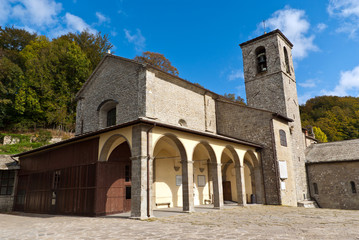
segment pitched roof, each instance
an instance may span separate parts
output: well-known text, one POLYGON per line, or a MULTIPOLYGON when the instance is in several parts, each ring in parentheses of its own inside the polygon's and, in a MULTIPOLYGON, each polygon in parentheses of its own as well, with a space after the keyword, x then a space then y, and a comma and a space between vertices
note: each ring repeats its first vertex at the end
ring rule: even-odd
POLYGON ((0 155, 0 170, 10 170, 19 169, 19 167, 18 162, 13 159, 10 155, 0 155))
POLYGON ((306 159, 307 163, 316 163, 329 162, 352 161, 359 160, 359 139, 353 139, 355 140, 336 141, 338 142, 323 143, 313 144, 307 148, 306 153, 306 159))

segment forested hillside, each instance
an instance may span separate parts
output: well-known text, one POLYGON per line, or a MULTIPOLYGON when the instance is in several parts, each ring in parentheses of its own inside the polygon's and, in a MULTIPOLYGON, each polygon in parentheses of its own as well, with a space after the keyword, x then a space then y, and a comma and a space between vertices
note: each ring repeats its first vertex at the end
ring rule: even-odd
POLYGON ((46 128, 59 127, 65 130, 74 130, 75 110, 75 104, 74 97, 104 55, 112 46, 107 36, 99 33, 95 35, 85 31, 80 33, 70 33, 51 40, 44 36, 39 36, 22 29, 17 29, 13 27, 0 28, 0 128, 4 130, 16 131, 37 128, 46 128))
POLYGON ((327 135, 328 141, 335 141, 359 138, 359 98, 353 97, 320 96, 308 100, 305 105, 300 106, 302 124, 303 128, 309 125, 318 127, 327 135))

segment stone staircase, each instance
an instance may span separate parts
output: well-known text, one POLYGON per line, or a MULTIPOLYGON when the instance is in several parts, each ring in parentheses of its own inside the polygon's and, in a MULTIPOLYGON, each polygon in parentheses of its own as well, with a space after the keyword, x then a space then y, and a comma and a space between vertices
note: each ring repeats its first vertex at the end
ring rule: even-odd
POLYGON ((315 201, 309 200, 302 200, 304 201, 297 202, 297 206, 299 207, 310 208, 319 208, 319 207, 315 201))

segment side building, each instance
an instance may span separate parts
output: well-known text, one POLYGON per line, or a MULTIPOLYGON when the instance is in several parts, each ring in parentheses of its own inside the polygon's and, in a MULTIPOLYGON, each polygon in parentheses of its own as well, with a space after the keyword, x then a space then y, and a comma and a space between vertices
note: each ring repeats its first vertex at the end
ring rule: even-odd
POLYGON ((306 151, 307 161, 306 166, 308 174, 311 196, 318 203, 319 207, 326 208, 349 209, 359 210, 359 191, 358 187, 359 183, 359 139, 350 140, 326 143, 314 144, 308 147, 306 151))

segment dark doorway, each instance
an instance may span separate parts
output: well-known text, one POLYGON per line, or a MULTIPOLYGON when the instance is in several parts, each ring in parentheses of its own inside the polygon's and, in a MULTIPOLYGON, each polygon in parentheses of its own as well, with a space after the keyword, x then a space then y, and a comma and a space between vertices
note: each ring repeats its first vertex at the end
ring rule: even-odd
POLYGON ((231 182, 229 181, 224 181, 223 184, 223 193, 224 201, 232 201, 231 185, 231 182))

